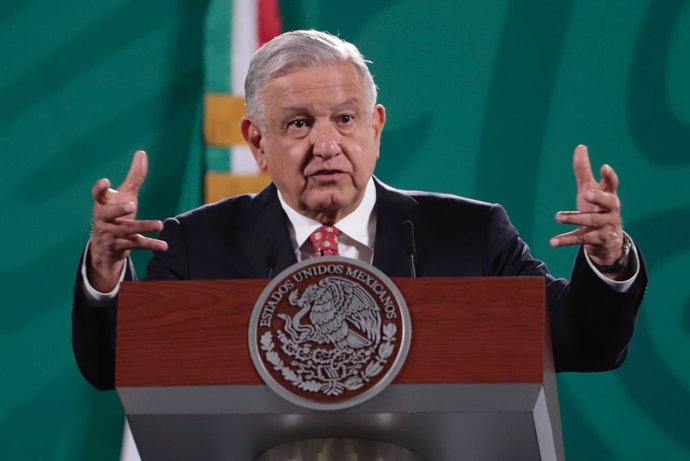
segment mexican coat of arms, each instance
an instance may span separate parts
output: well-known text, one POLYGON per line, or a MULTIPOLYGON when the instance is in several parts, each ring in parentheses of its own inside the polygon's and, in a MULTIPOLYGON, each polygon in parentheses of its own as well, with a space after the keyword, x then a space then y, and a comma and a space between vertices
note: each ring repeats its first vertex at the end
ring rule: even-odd
POLYGON ((255 306, 250 323, 249 346, 257 370, 266 383, 280 395, 292 402, 313 409, 342 409, 361 403, 379 393, 390 383, 401 367, 409 347, 410 331, 409 315, 404 300, 395 286, 386 276, 373 267, 355 260, 339 257, 323 257, 302 262, 289 268, 278 276, 266 287, 255 306))

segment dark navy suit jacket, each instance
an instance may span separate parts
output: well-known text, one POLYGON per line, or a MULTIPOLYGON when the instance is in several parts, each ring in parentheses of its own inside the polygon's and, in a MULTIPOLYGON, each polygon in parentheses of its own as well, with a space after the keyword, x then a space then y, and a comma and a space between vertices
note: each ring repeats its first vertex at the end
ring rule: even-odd
MULTIPOLYGON (((373 265, 392 277, 410 276, 408 248, 410 238, 402 223, 409 220, 414 224, 415 264, 417 277, 541 276, 545 278, 547 299, 550 315, 556 371, 598 371, 616 368, 623 362, 634 327, 638 308, 646 288, 647 276, 640 255, 641 270, 632 288, 624 293, 616 293, 593 273, 580 250, 576 260, 570 282, 552 277, 543 263, 533 258, 501 206, 448 195, 394 190, 376 180, 376 232, 373 265)), ((265 278, 270 270, 274 275, 298 261, 288 232, 288 219, 279 203, 275 186, 271 185, 256 196, 246 195, 228 199, 193 210, 166 221, 160 238, 168 242, 168 252, 154 254, 148 266, 148 279, 216 279, 265 278)), ((96 307, 89 305, 78 274, 74 295, 73 318, 73 348, 80 369, 89 382, 99 389, 113 389, 114 383, 116 300, 106 306, 96 307)), ((133 279, 129 269, 127 279, 133 279)))

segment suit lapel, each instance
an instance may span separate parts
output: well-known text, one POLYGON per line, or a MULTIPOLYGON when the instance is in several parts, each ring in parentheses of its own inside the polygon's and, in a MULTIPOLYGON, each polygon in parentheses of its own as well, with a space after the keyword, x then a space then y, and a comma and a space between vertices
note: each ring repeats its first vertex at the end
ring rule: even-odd
MULTIPOLYGON (((420 218, 418 202, 408 195, 387 186, 374 178, 377 193, 376 208, 376 230, 373 265, 392 277, 403 277, 410 276, 409 257, 406 251, 408 244, 403 228, 403 222, 408 220, 413 223, 416 246, 415 263, 418 272, 423 260, 424 250, 423 246, 425 231, 424 220, 420 218)), ((255 276, 261 278, 266 277, 270 264, 274 262, 272 277, 298 261, 288 232, 288 219, 279 203, 275 186, 271 184, 254 198, 245 225, 238 235, 240 248, 244 250, 255 276)))
POLYGON ((273 277, 297 261, 291 240, 288 231, 288 219, 279 203, 276 187, 272 183, 254 198, 245 225, 238 235, 240 248, 244 250, 254 272, 259 279, 267 276, 270 266, 273 266, 271 273, 273 277))
POLYGON ((414 235, 416 244, 415 265, 418 271, 423 257, 424 249, 419 244, 425 240, 420 236, 424 235, 424 222, 420 218, 419 205, 412 197, 389 187, 374 178, 377 192, 376 211, 376 230, 373 265, 389 276, 407 277, 411 275, 409 266, 410 258, 405 249, 409 246, 408 238, 405 233, 403 222, 409 220, 414 224, 414 235))

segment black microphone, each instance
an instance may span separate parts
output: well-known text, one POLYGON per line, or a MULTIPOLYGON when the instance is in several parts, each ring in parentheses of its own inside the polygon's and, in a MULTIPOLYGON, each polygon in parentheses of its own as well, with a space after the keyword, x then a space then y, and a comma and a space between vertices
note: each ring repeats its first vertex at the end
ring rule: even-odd
POLYGON ((277 262, 279 251, 279 245, 274 242, 271 246, 268 256, 266 260, 267 272, 266 278, 271 279, 273 270, 275 267, 277 262))
POLYGON ((414 257, 416 250, 415 246, 414 225, 411 220, 406 220, 402 222, 403 237, 403 241, 405 244, 405 251, 409 258, 409 262, 410 274, 412 278, 416 278, 416 271, 415 266, 414 257))

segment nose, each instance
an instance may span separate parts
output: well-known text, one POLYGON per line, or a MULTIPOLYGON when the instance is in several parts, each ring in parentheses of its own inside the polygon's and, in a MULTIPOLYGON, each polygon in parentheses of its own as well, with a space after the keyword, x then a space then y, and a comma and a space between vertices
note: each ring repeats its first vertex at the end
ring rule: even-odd
POLYGON ((310 133, 311 142, 314 156, 321 158, 326 160, 341 153, 339 142, 339 134, 335 128, 329 123, 324 121, 315 123, 310 133))

